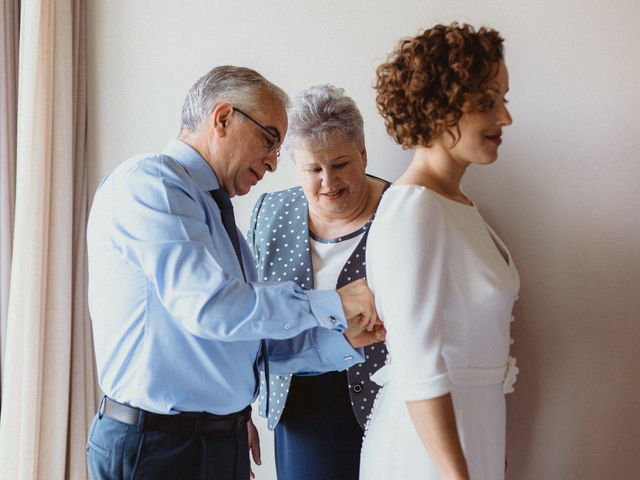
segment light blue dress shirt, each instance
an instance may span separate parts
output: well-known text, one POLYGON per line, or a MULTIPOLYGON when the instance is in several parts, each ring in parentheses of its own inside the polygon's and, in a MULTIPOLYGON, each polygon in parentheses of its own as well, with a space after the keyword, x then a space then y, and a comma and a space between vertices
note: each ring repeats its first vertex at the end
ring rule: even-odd
POLYGON ((104 393, 115 400, 158 413, 197 411, 225 414, 240 411, 256 398, 257 386, 254 368, 262 338, 269 338, 269 366, 272 373, 343 370, 364 360, 361 351, 353 349, 342 334, 347 324, 336 292, 304 290, 294 283, 256 283, 255 265, 244 238, 239 232, 247 282, 243 278, 235 252, 222 223, 219 210, 209 192, 220 187, 212 167, 192 148, 178 139, 170 142, 162 153, 136 156, 124 162, 102 180, 95 196, 88 223, 89 304, 92 321, 99 382, 104 393))

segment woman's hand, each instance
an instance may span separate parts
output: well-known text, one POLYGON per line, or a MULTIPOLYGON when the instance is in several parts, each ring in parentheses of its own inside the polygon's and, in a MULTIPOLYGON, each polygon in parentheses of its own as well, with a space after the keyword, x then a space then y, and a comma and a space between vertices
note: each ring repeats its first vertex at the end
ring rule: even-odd
MULTIPOLYGON (((257 465, 261 465, 260 441, 258 432, 251 418, 247 421, 248 439, 248 443, 250 452, 254 462, 257 465)), ((252 469, 250 469, 250 480, 254 479, 255 475, 252 469)))

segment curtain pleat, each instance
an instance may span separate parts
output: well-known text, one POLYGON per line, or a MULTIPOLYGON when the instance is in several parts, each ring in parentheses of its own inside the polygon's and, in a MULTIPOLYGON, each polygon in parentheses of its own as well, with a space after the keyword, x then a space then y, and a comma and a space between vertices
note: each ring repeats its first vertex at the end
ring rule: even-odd
POLYGON ((0 64, 0 403, 2 396, 1 380, 3 376, 6 344, 6 330, 8 314, 9 288, 11 265, 15 194, 16 143, 17 113, 18 57, 19 29, 19 0, 1 0, 2 16, 0 22, 0 56, 2 60, 0 64))
POLYGON ((86 222, 88 211, 89 192, 88 181, 88 167, 86 159, 87 129, 87 76, 86 39, 86 0, 74 0, 72 4, 73 26, 73 112, 74 149, 73 154, 74 165, 73 180, 74 184, 73 207, 73 271, 71 379, 67 469, 67 480, 86 479, 85 448, 87 434, 91 420, 96 411, 98 392, 88 308, 87 293, 86 222))
POLYGON ((86 478, 84 451, 88 421, 95 408, 95 382, 86 303, 86 267, 84 234, 87 204, 86 138, 85 11, 84 0, 36 0, 22 3, 20 37, 16 187, 14 238, 8 316, 4 384, 7 393, 3 398, 0 432, 0 463, 3 475, 12 479, 45 479, 86 478))

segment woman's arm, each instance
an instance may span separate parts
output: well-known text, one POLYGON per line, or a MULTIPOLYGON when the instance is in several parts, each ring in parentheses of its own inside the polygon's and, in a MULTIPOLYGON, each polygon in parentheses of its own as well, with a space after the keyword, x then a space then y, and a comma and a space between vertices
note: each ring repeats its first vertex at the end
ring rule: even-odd
POLYGON ((457 431, 451 393, 446 395, 431 399, 415 401, 407 401, 406 404, 413 423, 423 444, 428 450, 433 461, 446 479, 469 480, 469 476, 466 462, 457 431))

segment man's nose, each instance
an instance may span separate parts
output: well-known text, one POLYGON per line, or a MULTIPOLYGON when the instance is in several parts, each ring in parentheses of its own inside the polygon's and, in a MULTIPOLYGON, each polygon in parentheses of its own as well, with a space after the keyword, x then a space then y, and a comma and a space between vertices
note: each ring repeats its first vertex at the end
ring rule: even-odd
POLYGON ((274 153, 270 154, 268 154, 266 158, 264 163, 267 171, 270 172, 275 172, 277 168, 278 164, 278 157, 275 151, 274 153))

